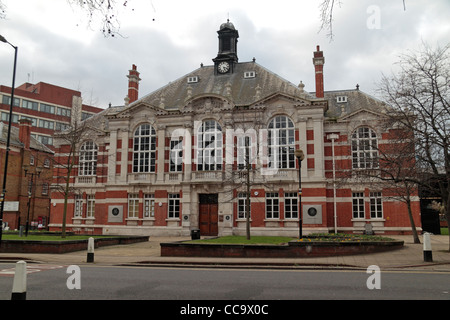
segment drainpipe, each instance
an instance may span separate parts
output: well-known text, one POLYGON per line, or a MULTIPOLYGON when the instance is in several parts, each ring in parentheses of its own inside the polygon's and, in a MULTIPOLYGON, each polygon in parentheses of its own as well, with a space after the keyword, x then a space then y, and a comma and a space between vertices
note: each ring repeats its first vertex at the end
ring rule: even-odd
POLYGON ((335 167, 335 157, 334 150, 335 146, 334 144, 335 140, 339 138, 339 134, 329 134, 331 135, 327 135, 327 139, 332 141, 332 153, 333 181, 333 194, 334 214, 334 233, 337 234, 337 214, 336 195, 336 186, 335 167))

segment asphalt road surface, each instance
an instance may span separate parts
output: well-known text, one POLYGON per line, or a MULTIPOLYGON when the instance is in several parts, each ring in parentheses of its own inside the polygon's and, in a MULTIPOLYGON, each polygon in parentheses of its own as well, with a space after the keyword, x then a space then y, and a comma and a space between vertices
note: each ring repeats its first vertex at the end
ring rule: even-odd
MULTIPOLYGON (((175 300, 204 301, 220 300, 225 301, 308 300, 382 300, 386 299, 391 300, 450 300, 450 274, 441 272, 375 272, 369 273, 362 271, 325 271, 228 269, 184 268, 116 267, 94 266, 73 266, 39 265, 29 264, 27 279, 27 300, 148 300, 171 301, 175 300)), ((10 300, 13 283, 14 264, 0 264, 0 300, 10 300)))

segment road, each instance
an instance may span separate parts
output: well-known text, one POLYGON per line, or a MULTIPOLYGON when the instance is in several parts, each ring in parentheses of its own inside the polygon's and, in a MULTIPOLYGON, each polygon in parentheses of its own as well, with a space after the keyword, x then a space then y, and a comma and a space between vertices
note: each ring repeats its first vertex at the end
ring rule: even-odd
MULTIPOLYGON (((450 274, 435 272, 380 272, 377 279, 373 278, 378 274, 359 271, 254 270, 248 269, 164 268, 107 266, 83 265, 79 267, 28 264, 27 287, 27 300, 92 300, 188 300, 192 301, 211 300, 257 301, 270 300, 326 300, 339 299, 343 300, 416 299, 427 299, 450 300, 450 274), (367 284, 369 277, 378 284, 379 288, 369 289, 367 284)), ((0 267, 0 300, 7 300, 11 298, 14 264, 2 263, 0 267)))

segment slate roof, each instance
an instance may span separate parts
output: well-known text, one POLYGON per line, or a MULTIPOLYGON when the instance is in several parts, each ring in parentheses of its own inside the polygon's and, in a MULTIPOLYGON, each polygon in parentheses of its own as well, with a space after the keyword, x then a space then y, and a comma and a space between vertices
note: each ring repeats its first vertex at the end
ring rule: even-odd
POLYGON ((161 107, 167 110, 177 110, 181 109, 189 98, 198 95, 202 95, 215 94, 227 97, 237 106, 248 106, 258 101, 275 93, 283 93, 291 96, 309 99, 316 98, 297 86, 261 66, 255 62, 244 62, 235 64, 233 73, 224 75, 214 75, 214 66, 203 66, 134 102, 133 104, 143 102, 157 107, 161 107), (257 74, 254 78, 244 78, 244 73, 253 71, 257 74), (198 76, 198 83, 188 83, 188 77, 198 76))
POLYGON ((374 97, 358 89, 343 90, 329 91, 324 91, 324 96, 328 101, 328 109, 325 116, 331 118, 338 118, 347 115, 356 111, 360 109, 365 109, 381 113, 385 112, 387 105, 381 101, 374 97), (346 102, 338 102, 338 97, 346 97, 346 102))
MULTIPOLYGON (((36 150, 45 152, 53 154, 54 152, 36 139, 31 136, 30 139, 30 148, 36 150)), ((19 139, 19 128, 12 126, 11 128, 10 141, 10 145, 14 145, 22 148, 24 145, 19 139)), ((3 123, 4 122, 0 122, 0 142, 6 144, 7 143, 8 125, 3 123)))

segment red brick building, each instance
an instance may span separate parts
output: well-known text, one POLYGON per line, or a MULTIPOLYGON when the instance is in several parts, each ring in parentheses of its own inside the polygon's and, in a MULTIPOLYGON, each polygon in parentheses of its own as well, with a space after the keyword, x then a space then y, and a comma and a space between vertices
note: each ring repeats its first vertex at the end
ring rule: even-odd
MULTIPOLYGON (((53 165, 52 160, 55 153, 51 150, 31 136, 31 121, 23 118, 20 122, 20 128, 14 127, 11 128, 10 149, 8 160, 8 171, 3 219, 5 226, 12 230, 18 229, 21 225, 26 227, 27 217, 29 224, 29 229, 43 228, 47 228, 49 222, 50 206, 50 186, 52 181, 53 171, 53 165)), ((5 161, 7 134, 7 125, 0 121, 0 165, 1 169, 0 176, 3 182, 3 174, 5 161)))
MULTIPOLYGON (((35 84, 25 83, 15 89, 14 95, 13 114, 12 124, 17 128, 19 119, 28 119, 32 121, 32 127, 31 132, 32 136, 53 150, 53 133, 63 130, 68 127, 73 119, 85 119, 103 110, 103 109, 87 105, 82 103, 81 92, 42 82, 35 84)), ((0 118, 4 123, 8 123, 11 98, 11 87, 1 85, 0 88, 0 118)))
MULTIPOLYGON (((66 222, 68 230, 109 234, 186 235, 193 229, 199 229, 202 235, 245 234, 248 200, 250 204, 251 234, 298 236, 300 212, 304 233, 332 231, 362 233, 369 224, 377 234, 409 233, 411 228, 405 204, 391 196, 392 187, 352 178, 350 173, 369 169, 376 172, 380 170, 379 149, 391 143, 393 130, 378 125, 385 115, 386 106, 360 89, 325 92, 324 58, 319 46, 313 53, 313 62, 316 79, 316 93, 305 92, 303 83, 295 85, 253 61, 239 63, 237 53, 238 30, 229 21, 219 26, 219 51, 212 65, 204 65, 139 99, 139 74, 135 66, 130 70, 128 101, 124 106, 110 108, 89 119, 90 135, 77 145, 76 166, 71 173, 71 183, 75 191, 69 200, 66 222), (303 149, 304 157, 300 169, 295 152, 303 149), (301 200, 299 196, 299 171, 301 176, 301 200)), ((52 194, 51 229, 61 230, 64 200, 60 194, 52 194)), ((55 139, 56 158, 64 160, 70 148, 61 140, 55 139)), ((419 200, 415 192, 413 196, 413 215, 416 225, 420 227, 419 200)))

